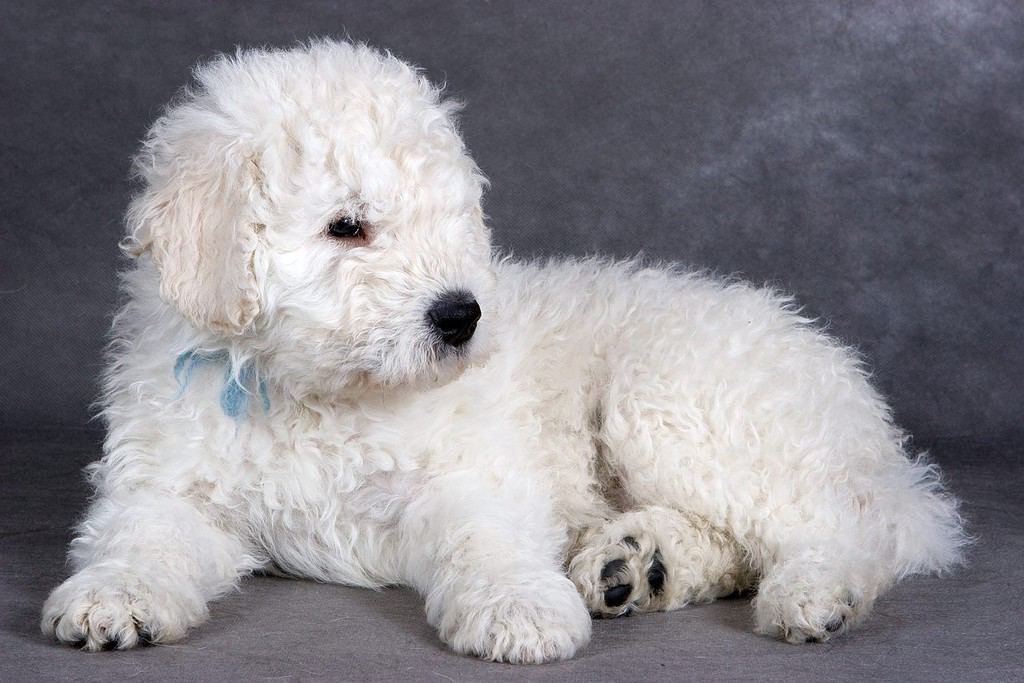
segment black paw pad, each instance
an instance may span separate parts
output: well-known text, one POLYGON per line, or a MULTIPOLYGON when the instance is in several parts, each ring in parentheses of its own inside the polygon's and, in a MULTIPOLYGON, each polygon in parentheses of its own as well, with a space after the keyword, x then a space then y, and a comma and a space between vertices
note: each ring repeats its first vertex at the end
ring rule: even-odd
POLYGON ((841 630, 845 623, 845 617, 837 617, 826 624, 824 628, 829 633, 835 633, 841 630))
POLYGON ((603 567, 600 576, 601 580, 605 580, 626 569, 626 561, 622 559, 617 559, 609 562, 603 567))
POLYGON ((613 587, 605 591, 604 596, 605 604, 609 607, 618 607, 626 603, 632 591, 632 584, 624 584, 613 587))
POLYGON ((653 558, 652 563, 647 573, 647 577, 650 588, 653 595, 658 595, 662 592, 666 576, 666 569, 662 561, 660 552, 656 551, 653 558))

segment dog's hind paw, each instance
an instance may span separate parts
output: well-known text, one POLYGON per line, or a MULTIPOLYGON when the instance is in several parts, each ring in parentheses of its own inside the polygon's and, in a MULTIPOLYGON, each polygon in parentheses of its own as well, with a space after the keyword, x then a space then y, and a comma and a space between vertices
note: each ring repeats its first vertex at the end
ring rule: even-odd
POLYGON ((824 597, 792 596, 778 602, 772 595, 759 595, 755 603, 758 624, 757 631, 765 635, 775 636, 794 644, 827 642, 844 634, 860 618, 857 601, 847 594, 841 597, 835 596, 824 597))
POLYGON ((753 583, 753 575, 738 545, 726 534, 702 520, 671 509, 651 506, 630 511, 581 533, 576 552, 569 562, 567 571, 593 615, 601 617, 616 617, 634 613, 673 610, 692 603, 701 603, 748 588, 753 583))
POLYGON ((664 608, 661 598, 669 575, 660 551, 652 539, 643 536, 625 535, 614 540, 606 539, 586 545, 570 562, 568 572, 593 616, 602 617, 627 616, 638 611, 655 611, 664 608))
POLYGON ((823 560, 807 561, 802 559, 783 564, 768 573, 761 581, 754 603, 757 632, 781 638, 795 644, 831 641, 840 636, 865 618, 870 610, 874 596, 861 589, 855 589, 838 573, 829 569, 829 563, 823 560))

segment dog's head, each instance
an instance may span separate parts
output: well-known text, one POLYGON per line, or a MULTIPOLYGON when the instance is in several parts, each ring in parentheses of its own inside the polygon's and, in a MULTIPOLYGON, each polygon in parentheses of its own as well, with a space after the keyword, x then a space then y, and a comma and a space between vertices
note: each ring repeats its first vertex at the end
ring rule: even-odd
POLYGON ((483 348, 493 285, 490 242, 480 205, 484 179, 468 155, 453 120, 455 105, 441 100, 439 90, 402 61, 364 46, 325 41, 289 51, 243 51, 197 68, 195 85, 153 125, 135 164, 145 187, 129 206, 127 251, 150 255, 159 273, 161 297, 197 328, 234 344, 244 343, 290 380, 341 387, 357 380, 395 384, 443 376, 483 348))

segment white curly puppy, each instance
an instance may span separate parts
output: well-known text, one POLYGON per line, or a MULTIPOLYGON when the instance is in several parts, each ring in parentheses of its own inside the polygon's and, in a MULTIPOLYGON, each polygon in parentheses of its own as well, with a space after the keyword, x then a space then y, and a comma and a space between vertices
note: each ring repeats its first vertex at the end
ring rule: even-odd
POLYGON ((397 59, 362 46, 323 41, 290 51, 242 51, 198 68, 197 83, 154 124, 135 163, 145 187, 130 206, 125 249, 140 258, 124 278, 126 302, 116 319, 103 403, 109 430, 103 458, 90 468, 97 495, 69 550, 76 573, 52 593, 43 609, 42 629, 60 640, 94 650, 176 640, 207 617, 207 605, 255 569, 367 587, 407 584, 425 596, 427 618, 453 650, 512 663, 569 658, 588 641, 592 616, 672 609, 755 586, 756 629, 795 642, 828 640, 865 616, 880 592, 907 574, 941 570, 958 561, 963 539, 956 501, 942 490, 935 468, 905 454, 903 437, 855 356, 811 326, 785 298, 767 290, 659 268, 592 260, 526 264, 494 259, 480 205, 484 180, 462 145, 449 103, 417 72, 397 59))

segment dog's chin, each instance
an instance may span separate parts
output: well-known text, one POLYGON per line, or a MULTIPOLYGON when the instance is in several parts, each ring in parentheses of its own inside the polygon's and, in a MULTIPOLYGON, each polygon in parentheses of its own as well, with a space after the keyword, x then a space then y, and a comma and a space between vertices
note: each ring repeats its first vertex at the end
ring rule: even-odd
POLYGON ((370 372, 371 380, 382 389, 401 390, 422 390, 439 387, 457 380, 471 367, 482 364, 490 354, 483 343, 473 340, 464 346, 456 348, 439 343, 433 344, 425 355, 425 362, 414 368, 407 368, 397 372, 394 367, 385 372, 383 367, 377 372, 370 372))

